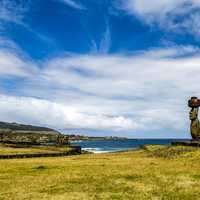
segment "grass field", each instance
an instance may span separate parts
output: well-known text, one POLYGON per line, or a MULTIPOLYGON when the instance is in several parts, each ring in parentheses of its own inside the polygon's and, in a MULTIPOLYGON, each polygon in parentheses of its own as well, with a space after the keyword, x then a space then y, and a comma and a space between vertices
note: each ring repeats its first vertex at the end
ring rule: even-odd
POLYGON ((173 147, 149 146, 140 150, 127 152, 104 154, 89 154, 65 157, 49 158, 20 159, 6 160, 0 160, 0 199, 11 200, 37 200, 96 200, 100 199, 111 200, 113 199, 124 200, 195 200, 200 199, 200 148, 188 147, 173 147))
POLYGON ((1 155, 8 154, 22 154, 39 153, 49 153, 62 152, 69 151, 70 149, 70 147, 62 147, 46 146, 42 146, 26 148, 15 148, 11 147, 8 145, 0 144, 0 153, 1 155))

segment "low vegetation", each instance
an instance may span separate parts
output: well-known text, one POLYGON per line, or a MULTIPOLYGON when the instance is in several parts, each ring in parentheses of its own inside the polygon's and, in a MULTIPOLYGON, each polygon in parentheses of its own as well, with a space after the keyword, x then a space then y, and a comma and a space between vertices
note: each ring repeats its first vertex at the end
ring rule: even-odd
POLYGON ((24 148, 20 148, 14 145, 0 144, 0 155, 11 154, 9 155, 16 154, 24 154, 41 153, 50 153, 65 152, 71 150, 71 148, 67 146, 66 147, 62 147, 46 146, 41 146, 24 148))
POLYGON ((130 151, 118 153, 102 154, 88 154, 75 156, 51 158, 18 159, 8 160, 0 160, 0 200, 26 200, 36 200, 40 199, 45 200, 49 199, 54 200, 110 200, 152 200, 200 200, 200 149, 193 147, 175 147, 149 146, 135 151, 130 151))

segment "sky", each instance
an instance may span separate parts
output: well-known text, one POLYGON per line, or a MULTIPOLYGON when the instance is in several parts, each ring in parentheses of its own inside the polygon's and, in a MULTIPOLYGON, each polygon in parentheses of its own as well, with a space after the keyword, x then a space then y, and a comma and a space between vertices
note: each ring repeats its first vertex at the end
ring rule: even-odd
POLYGON ((0 121, 24 123, 54 128, 65 133, 79 133, 96 136, 105 136, 109 135, 133 138, 190 138, 187 101, 192 96, 200 96, 200 0, 125 0, 0 0, 0 121))

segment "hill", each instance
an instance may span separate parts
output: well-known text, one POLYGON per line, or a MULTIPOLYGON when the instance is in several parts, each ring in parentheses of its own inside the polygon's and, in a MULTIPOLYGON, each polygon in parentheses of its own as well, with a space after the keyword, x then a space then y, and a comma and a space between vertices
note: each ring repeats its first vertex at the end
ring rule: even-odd
POLYGON ((57 139, 58 135, 61 135, 61 133, 53 129, 45 127, 36 126, 21 124, 16 123, 0 122, 0 142, 19 143, 44 143, 55 142, 57 139))
POLYGON ((50 131, 54 132, 56 130, 52 129, 45 127, 35 126, 31 125, 27 125, 23 124, 15 123, 1 122, 0 120, 0 130, 5 129, 7 129, 15 131, 48 131, 52 132, 50 131))

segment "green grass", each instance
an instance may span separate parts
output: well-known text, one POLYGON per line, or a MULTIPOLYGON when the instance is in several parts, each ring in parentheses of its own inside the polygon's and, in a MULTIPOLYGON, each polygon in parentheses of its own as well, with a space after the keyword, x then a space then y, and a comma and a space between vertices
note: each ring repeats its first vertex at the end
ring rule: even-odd
POLYGON ((8 160, 0 160, 0 199, 11 200, 36 200, 40 199, 45 200, 104 200, 178 200, 200 200, 200 148, 188 147, 175 147, 149 146, 139 150, 126 152, 106 154, 88 154, 75 156, 51 158, 18 159, 8 160))
POLYGON ((8 154, 22 154, 39 153, 49 153, 62 152, 69 151, 70 149, 70 147, 62 147, 46 146, 31 147, 27 148, 14 148, 9 146, 11 145, 1 144, 0 145, 0 153, 1 155, 8 154))

